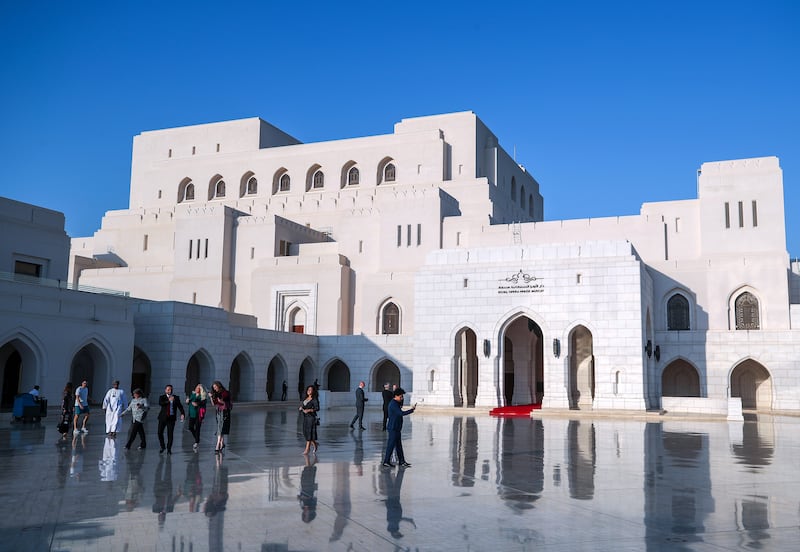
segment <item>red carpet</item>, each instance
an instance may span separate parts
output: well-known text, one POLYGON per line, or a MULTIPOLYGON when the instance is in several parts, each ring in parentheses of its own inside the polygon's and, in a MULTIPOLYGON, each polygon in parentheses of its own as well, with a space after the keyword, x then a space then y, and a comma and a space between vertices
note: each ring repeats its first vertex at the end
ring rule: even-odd
POLYGON ((530 404, 526 405, 517 405, 493 408, 490 412, 490 416, 515 417, 526 417, 530 416, 530 412, 535 409, 541 409, 541 404, 530 404))

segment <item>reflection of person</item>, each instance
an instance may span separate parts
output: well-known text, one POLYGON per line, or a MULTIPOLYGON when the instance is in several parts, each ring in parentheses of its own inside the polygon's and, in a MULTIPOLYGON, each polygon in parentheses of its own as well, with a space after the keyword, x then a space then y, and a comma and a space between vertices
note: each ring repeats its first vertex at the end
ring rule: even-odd
POLYGON ((281 401, 286 401, 287 397, 288 385, 285 379, 282 383, 282 388, 281 401))
POLYGON ((71 382, 67 382, 63 391, 62 397, 61 414, 61 421, 58 427, 58 431, 62 434, 62 439, 66 441, 70 425, 72 425, 74 413, 74 405, 75 403, 73 387, 71 382))
POLYGON ((381 482, 387 497, 385 501, 387 511, 386 515, 387 521, 387 531, 395 538, 402 538, 403 534, 399 530, 401 521, 409 522, 416 528, 413 518, 407 517, 403 517, 403 512, 400 500, 401 488, 405 471, 400 469, 395 478, 390 471, 384 471, 381 475, 381 482))
POLYGON ((143 391, 138 388, 132 392, 134 397, 127 408, 119 415, 122 416, 130 411, 133 420, 129 432, 129 436, 124 449, 129 450, 136 436, 139 435, 140 441, 139 449, 146 449, 146 435, 144 429, 144 421, 149 409, 149 404, 147 399, 143 397, 143 391))
POLYGON ((188 499, 189 512, 198 512, 202 503, 203 483, 201 472, 199 468, 199 455, 192 455, 186 467, 186 476, 184 486, 184 492, 188 499))
POLYGON ((228 492, 228 471, 227 467, 223 465, 223 455, 217 455, 215 469, 214 478, 211 491, 204 506, 204 512, 209 521, 208 528, 209 535, 208 540, 208 550, 211 552, 222 552, 227 549, 223 541, 224 529, 224 513, 229 495, 228 492))
POLYGON ((86 427, 89 417, 88 388, 88 381, 83 380, 80 386, 75 391, 74 413, 73 424, 73 433, 81 432, 84 433, 88 433, 88 429, 86 427), (78 428, 78 421, 81 416, 83 417, 82 425, 80 431, 78 428))
POLYGON ((165 385, 165 394, 159 397, 159 404, 161 409, 158 415, 158 435, 160 446, 160 454, 166 449, 167 454, 171 454, 174 434, 174 428, 177 418, 178 411, 180 413, 180 419, 183 421, 185 417, 185 412, 179 396, 173 393, 173 385, 165 385), (165 428, 167 432, 167 441, 165 446, 164 435, 165 428))
POLYGON ((141 493, 144 489, 140 472, 143 462, 143 453, 136 453, 127 457, 128 481, 125 490, 125 505, 126 511, 133 511, 139 503, 141 493))
POLYGON ((317 485, 315 480, 316 476, 316 466, 315 468, 316 459, 306 457, 306 464, 302 471, 301 476, 300 493, 297 497, 301 504, 301 518, 303 522, 308 523, 312 521, 316 516, 316 510, 317 500, 314 494, 317 488, 317 485))
POLYGON ((359 423, 359 429, 362 430, 366 429, 363 424, 364 405, 368 400, 364 392, 365 382, 361 381, 355 392, 356 400, 356 413, 351 422, 350 427, 352 430, 357 420, 359 423))
POLYGON ((386 432, 386 428, 388 417, 388 409, 389 405, 393 398, 393 393, 390 389, 390 385, 388 382, 384 384, 382 392, 382 399, 383 403, 382 405, 383 411, 382 430, 386 432))
POLYGON ((108 435, 105 439, 103 451, 103 455, 101 459, 98 463, 98 467, 101 481, 116 481, 118 477, 118 470, 116 440, 108 435))
POLYGON ((212 403, 216 408, 217 438, 215 453, 221 454, 225 446, 224 437, 229 434, 230 430, 232 402, 230 392, 226 390, 220 381, 214 381, 212 384, 212 389, 211 393, 212 403))
POLYGON ((317 412, 320 408, 315 387, 311 385, 306 388, 306 396, 299 409, 303 414, 303 435, 306 441, 305 448, 302 454, 307 455, 311 450, 312 445, 314 454, 318 450, 317 434, 317 412))
POLYGON ((189 430, 192 434, 194 438, 193 450, 197 453, 199 446, 200 430, 206 413, 207 399, 207 393, 202 385, 198 383, 191 395, 186 400, 188 406, 189 430))
POLYGON ((398 387, 394 392, 394 396, 389 406, 389 415, 387 425, 388 436, 386 450, 382 466, 385 467, 395 467, 391 462, 392 454, 396 449, 399 465, 404 468, 412 467, 405 459, 401 439, 401 434, 403 423, 403 417, 409 415, 414 412, 416 405, 408 410, 403 410, 402 407, 405 391, 398 387))
POLYGON ((85 449, 85 435, 77 433, 73 433, 72 448, 69 471, 70 479, 80 481, 83 469, 83 453, 85 449))
POLYGON ((119 380, 113 382, 112 387, 107 392, 102 403, 102 407, 105 412, 105 418, 106 434, 111 437, 115 437, 120 428, 121 424, 120 414, 128 407, 127 400, 124 390, 119 389, 119 380))
POLYGON ((162 456, 159 461, 155 474, 153 490, 155 500, 152 509, 153 513, 157 513, 159 529, 163 528, 167 512, 174 512, 174 507, 177 500, 181 495, 180 489, 176 494, 173 494, 172 472, 171 459, 166 459, 162 456))
MULTIPOLYGON (((57 470, 58 485, 61 489, 65 486, 70 466, 70 454, 68 441, 64 438, 61 438, 56 444, 58 453, 57 470)), ((62 437, 66 437, 65 433, 62 437)))

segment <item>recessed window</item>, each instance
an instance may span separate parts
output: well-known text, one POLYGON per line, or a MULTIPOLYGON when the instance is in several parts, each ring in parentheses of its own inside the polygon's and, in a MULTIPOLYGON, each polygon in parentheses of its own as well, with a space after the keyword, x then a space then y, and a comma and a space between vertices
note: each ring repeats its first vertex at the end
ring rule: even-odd
POLYGON ((740 228, 744 227, 743 202, 739 201, 738 204, 738 216, 739 220, 738 220, 740 228))
POLYGON ((34 263, 23 261, 16 260, 14 267, 14 274, 19 275, 32 277, 39 278, 42 276, 42 265, 34 263))
POLYGON ((463 281, 463 288, 467 288, 469 280, 466 278, 464 278, 463 281))
POLYGON ((147 251, 148 249, 149 236, 146 233, 143 237, 143 251, 147 251))
POLYGON ((359 240, 358 248, 358 252, 361 253, 363 253, 363 241, 361 240, 359 240))
POLYGON ((255 176, 251 176, 247 181, 246 188, 246 194, 251 195, 256 194, 258 190, 258 182, 255 176))
POLYGON ((196 147, 194 145, 192 148, 192 155, 195 155, 196 151, 196 147))
POLYGON ((171 158, 172 156, 172 149, 169 149, 168 152, 168 158, 171 158))
POLYGON ((226 185, 224 179, 220 179, 215 183, 214 190, 214 198, 224 198, 226 194, 226 185))
POLYGON ((730 228, 730 206, 728 202, 724 202, 724 207, 725 229, 730 228))
POLYGON ((420 246, 421 244, 421 224, 417 224, 417 246, 420 246))
POLYGON ((690 307, 689 302, 682 294, 675 294, 667 301, 667 330, 690 330, 690 307))
POLYGON ((348 170, 347 177, 347 182, 348 186, 352 186, 360 184, 360 175, 359 171, 357 167, 352 167, 348 170))
POLYGON ((398 224, 397 229, 397 247, 400 247, 402 243, 402 226, 398 224))
POLYGON ((390 163, 385 166, 384 171, 384 179, 383 177, 384 182, 394 182, 396 178, 396 168, 394 164, 390 163))
POLYGON ((252 247, 250 249, 250 259, 254 259, 255 249, 256 248, 252 247))
POLYGON ((319 189, 324 187, 324 174, 321 170, 317 170, 313 175, 312 180, 312 189, 319 189))
POLYGON ((744 292, 735 299, 736 330, 756 330, 760 329, 759 314, 759 304, 757 298, 752 294, 748 292, 744 292))
POLYGON ((284 173, 279 180, 279 187, 278 191, 283 192, 288 192, 290 189, 290 177, 288 173, 284 173))
POLYGON ((752 202, 752 217, 753 227, 757 227, 758 225, 758 220, 757 203, 754 199, 752 202))
POLYGON ((512 176, 511 183, 511 190, 510 188, 511 197, 512 201, 516 201, 517 195, 517 190, 515 177, 512 176))
POLYGON ((162 190, 158 190, 158 195, 157 193, 158 199, 160 199, 162 198, 162 190))
POLYGON ((219 152, 220 150, 220 145, 218 142, 216 145, 216 152, 219 152))
POLYGON ((525 201, 526 199, 524 186, 521 187, 520 196, 520 201, 521 207, 524 211, 525 207, 525 201))
POLYGON ((396 304, 390 302, 385 305, 382 314, 382 325, 381 334, 399 334, 399 309, 396 304))
POLYGON ((183 199, 185 201, 191 201, 195 199, 195 189, 193 183, 190 182, 185 185, 183 199))

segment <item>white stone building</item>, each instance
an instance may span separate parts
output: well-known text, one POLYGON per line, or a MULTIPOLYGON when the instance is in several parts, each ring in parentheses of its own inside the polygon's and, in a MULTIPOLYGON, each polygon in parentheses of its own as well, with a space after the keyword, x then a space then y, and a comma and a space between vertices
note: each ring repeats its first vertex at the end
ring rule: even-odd
POLYGON ((72 239, 68 278, 71 283, 130 292, 125 306, 132 311, 136 347, 114 372, 127 368, 130 381, 157 388, 167 382, 228 381, 239 400, 278 400, 284 379, 293 392, 318 379, 327 405, 352 403, 352 388, 362 378, 376 394, 385 381, 399 383, 428 405, 488 408, 501 405, 541 403, 544 408, 612 409, 737 414, 738 405, 763 410, 800 410, 800 380, 793 375, 800 355, 800 263, 790 264, 786 248, 781 168, 776 157, 707 163, 698 172, 698 199, 644 204, 638 216, 543 222, 543 201, 537 181, 499 146, 497 138, 472 112, 402 120, 389 135, 304 144, 258 118, 141 133, 134 140, 129 209, 108 212, 94 237, 72 239))

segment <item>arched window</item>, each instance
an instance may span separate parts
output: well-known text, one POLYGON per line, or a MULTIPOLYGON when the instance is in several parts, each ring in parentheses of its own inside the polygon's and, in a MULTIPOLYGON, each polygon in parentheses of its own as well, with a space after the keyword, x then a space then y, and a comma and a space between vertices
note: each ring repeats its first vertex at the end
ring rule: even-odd
POLYGON ((226 185, 223 179, 220 178, 215 184, 214 189, 214 198, 224 198, 226 193, 226 185))
POLYGON ((516 187, 516 182, 515 177, 512 176, 511 183, 511 199, 515 201, 516 201, 517 190, 516 187))
POLYGON ((320 189, 324 187, 324 174, 321 170, 317 170, 313 175, 312 180, 312 189, 320 189))
POLYGON ((249 195, 256 194, 258 189, 258 184, 257 180, 255 176, 251 176, 247 181, 246 186, 246 193, 249 195))
POLYGON ((360 175, 359 171, 357 167, 352 167, 348 170, 347 177, 347 185, 350 186, 358 185, 359 183, 360 175))
POLYGON ((528 213, 530 217, 534 217, 534 210, 533 199, 532 194, 529 194, 528 203, 528 213))
POLYGON ((389 302, 384 306, 381 317, 381 334, 400 334, 399 323, 400 311, 395 303, 389 302))
POLYGON ((290 189, 290 177, 288 173, 284 173, 279 180, 279 186, 278 191, 283 192, 288 192, 290 189))
POLYGON ((689 301, 682 294, 675 294, 667 301, 667 330, 690 330, 690 310, 689 301))
POLYGON ((389 163, 384 167, 383 182, 394 182, 396 178, 396 168, 393 163, 389 163))
POLYGON ((522 186, 520 192, 520 201, 521 207, 524 211, 525 207, 525 201, 526 199, 524 186, 522 186))
POLYGON ((735 299, 736 330, 756 330, 760 329, 759 316, 759 304, 757 298, 752 294, 748 292, 744 292, 735 299))
POLYGON ((183 200, 186 201, 190 201, 195 199, 195 192, 193 183, 190 182, 185 186, 183 200))

